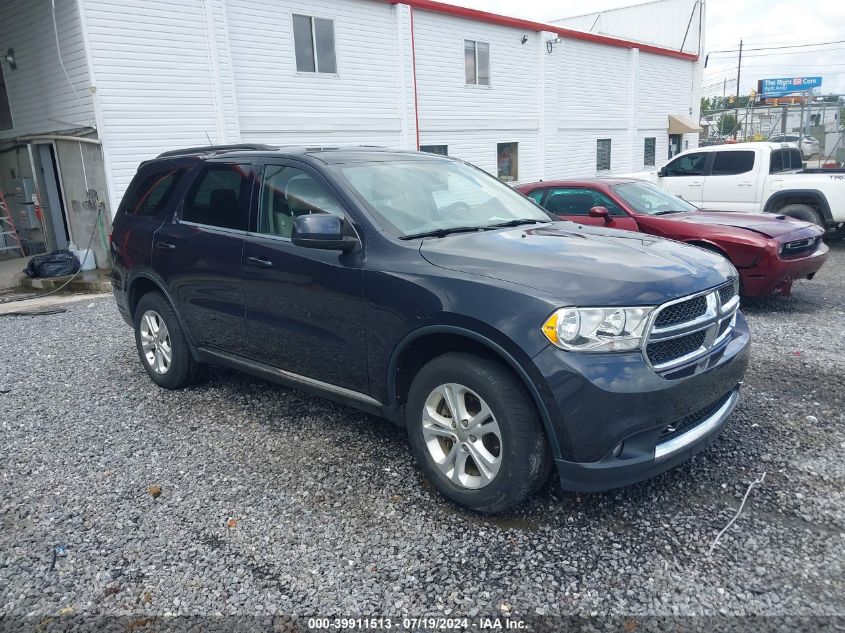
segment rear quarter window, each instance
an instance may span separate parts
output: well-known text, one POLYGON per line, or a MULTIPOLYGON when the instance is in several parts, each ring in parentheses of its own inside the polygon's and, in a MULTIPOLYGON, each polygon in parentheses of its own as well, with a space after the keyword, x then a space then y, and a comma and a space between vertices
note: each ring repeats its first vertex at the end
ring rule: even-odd
POLYGON ((793 170, 802 168, 802 158, 799 149, 792 147, 773 150, 771 154, 770 167, 770 173, 775 173, 793 170))
POLYGON ((156 216, 164 210, 174 191, 177 187, 186 170, 184 167, 170 166, 139 175, 133 180, 124 196, 120 206, 120 211, 128 215, 141 216, 156 216))

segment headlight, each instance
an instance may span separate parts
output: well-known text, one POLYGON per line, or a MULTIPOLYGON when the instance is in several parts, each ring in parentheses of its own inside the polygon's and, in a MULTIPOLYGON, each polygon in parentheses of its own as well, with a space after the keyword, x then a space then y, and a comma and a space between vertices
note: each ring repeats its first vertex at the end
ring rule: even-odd
POLYGON ((640 346, 649 317, 654 307, 604 308, 581 308, 571 307, 558 309, 543 324, 542 331, 551 343, 563 349, 574 351, 622 351, 636 349, 640 346))

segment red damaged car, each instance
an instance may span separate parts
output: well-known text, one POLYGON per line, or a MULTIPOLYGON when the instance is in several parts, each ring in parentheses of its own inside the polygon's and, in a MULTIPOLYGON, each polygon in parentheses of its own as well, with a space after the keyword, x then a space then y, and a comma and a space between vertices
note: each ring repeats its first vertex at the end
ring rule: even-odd
POLYGON ((622 178, 548 181, 521 185, 517 189, 551 212, 564 219, 587 225, 604 225, 611 228, 635 231, 685 242, 718 252, 730 260, 740 273, 742 296, 789 295, 793 281, 804 278, 811 279, 824 263, 828 250, 822 240, 823 230, 816 225, 779 215, 703 211, 671 193, 645 181, 622 178))

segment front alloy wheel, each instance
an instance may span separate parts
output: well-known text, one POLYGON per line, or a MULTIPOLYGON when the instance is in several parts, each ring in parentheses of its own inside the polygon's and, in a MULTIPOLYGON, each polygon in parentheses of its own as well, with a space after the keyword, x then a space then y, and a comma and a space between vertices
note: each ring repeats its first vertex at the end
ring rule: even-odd
POLYGON ((167 326, 161 316, 153 310, 147 310, 142 316, 139 332, 144 357, 151 370, 160 375, 165 375, 170 367, 172 357, 172 349, 170 335, 167 326))
POLYGON ((446 383, 435 388, 427 397, 422 415, 423 436, 430 456, 440 471, 454 484, 469 489, 479 489, 491 483, 498 473, 502 459, 502 439, 498 424, 489 407, 481 397, 467 387, 457 383, 446 383))

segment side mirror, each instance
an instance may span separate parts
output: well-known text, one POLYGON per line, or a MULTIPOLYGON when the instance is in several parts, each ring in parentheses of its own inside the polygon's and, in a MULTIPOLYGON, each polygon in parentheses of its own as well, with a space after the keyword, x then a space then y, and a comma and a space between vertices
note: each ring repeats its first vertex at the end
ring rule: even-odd
POLYGON ((663 166, 658 170, 657 175, 660 177, 665 177, 667 174, 666 166, 663 166))
POLYGON ((318 213, 295 216, 292 231, 291 240, 294 245, 309 248, 336 250, 347 252, 354 249, 358 244, 357 238, 353 235, 351 230, 345 230, 345 222, 337 216, 329 213, 318 213))
POLYGON ((603 206, 594 206, 589 211, 589 216, 595 218, 603 218, 606 224, 609 224, 613 222, 613 220, 608 209, 603 206))

